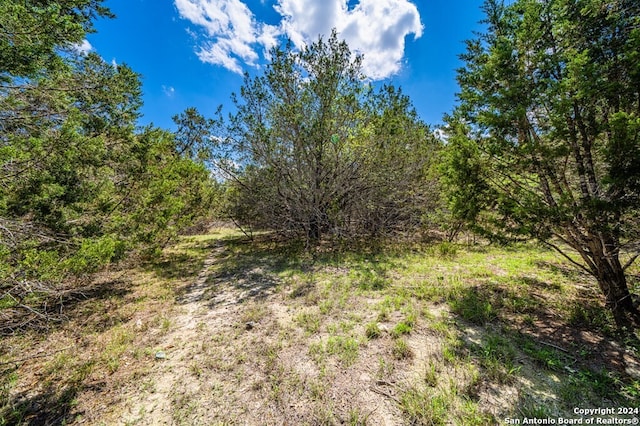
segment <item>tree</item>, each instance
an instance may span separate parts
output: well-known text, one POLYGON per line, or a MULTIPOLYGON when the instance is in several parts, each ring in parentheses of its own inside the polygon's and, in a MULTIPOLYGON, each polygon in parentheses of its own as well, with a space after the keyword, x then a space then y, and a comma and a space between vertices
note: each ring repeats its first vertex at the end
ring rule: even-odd
POLYGON ((81 43, 87 33, 93 31, 93 20, 97 17, 113 17, 108 8, 101 6, 104 0, 60 0, 56 1, 38 0, 5 0, 0 3, 0 80, 6 80, 8 76, 30 77, 65 66, 59 54, 61 49, 69 49, 81 43))
MULTIPOLYGON (((21 310, 37 320, 45 316, 25 304, 41 302, 46 308, 49 296, 59 302, 62 294, 73 291, 78 278, 89 274, 133 251, 150 252, 165 243, 198 216, 206 214, 213 193, 207 167, 183 151, 188 135, 177 135, 154 128, 136 129, 141 102, 140 77, 124 63, 114 67, 95 54, 84 55, 67 48, 82 39, 91 26, 90 19, 96 14, 109 14, 95 0, 69 0, 56 2, 33 1, 3 2, 0 8, 0 30, 5 32, 0 40, 0 232, 0 289, 3 321, 0 332, 15 325, 4 314, 21 310), (19 32, 18 20, 24 20, 29 36, 19 32), (41 21, 44 29, 51 23, 51 31, 41 32, 35 23, 41 21)), ((29 324, 24 318, 15 323, 29 324)))
POLYGON ((640 323, 640 316, 628 288, 625 272, 638 256, 638 211, 640 199, 640 69, 640 3, 630 0, 518 0, 508 5, 495 0, 485 2, 487 32, 467 43, 467 51, 462 57, 466 65, 458 72, 460 105, 449 119, 452 130, 467 126, 468 145, 476 153, 484 177, 458 175, 460 191, 475 187, 476 193, 469 201, 486 200, 486 195, 491 194, 492 203, 483 203, 493 211, 493 225, 514 235, 534 236, 557 250, 596 279, 602 293, 618 324, 640 323))
POLYGON ((247 75, 239 97, 233 97, 238 112, 231 118, 228 137, 214 151, 239 153, 235 158, 222 156, 217 160, 234 180, 232 212, 245 224, 301 234, 310 242, 316 242, 325 234, 354 236, 360 233, 380 233, 392 229, 400 222, 419 221, 415 209, 411 210, 405 202, 424 187, 417 183, 424 178, 424 163, 430 160, 429 152, 434 144, 427 127, 419 121, 408 98, 392 87, 385 87, 377 93, 367 84, 361 70, 361 58, 352 55, 346 43, 339 41, 335 30, 326 41, 322 38, 297 53, 289 43, 284 49, 272 49, 272 61, 263 74, 253 78, 247 75))

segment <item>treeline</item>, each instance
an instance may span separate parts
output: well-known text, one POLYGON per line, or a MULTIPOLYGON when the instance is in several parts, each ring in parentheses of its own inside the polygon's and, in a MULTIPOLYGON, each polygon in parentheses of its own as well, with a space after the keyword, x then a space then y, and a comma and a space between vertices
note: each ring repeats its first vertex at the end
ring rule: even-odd
POLYGON ((92 20, 99 16, 107 17, 111 14, 95 0, 67 0, 63 1, 5 1, 0 4, 0 309, 1 332, 46 319, 54 303, 61 303, 66 295, 79 290, 81 278, 132 253, 150 254, 198 217, 208 214, 216 185, 204 163, 181 153, 176 135, 154 127, 137 128, 142 103, 139 76, 127 66, 109 64, 97 55, 79 53, 77 47, 92 29, 92 20))
POLYGON ((361 61, 334 32, 297 52, 290 44, 272 49, 268 66, 256 76, 247 75, 238 94, 232 97, 233 113, 206 118, 192 108, 174 117, 177 131, 136 127, 141 102, 139 77, 125 65, 111 66, 94 54, 80 55, 74 47, 83 40, 94 18, 110 16, 99 0, 31 1, 6 1, 0 4, 0 183, 0 306, 19 307, 35 292, 62 285, 134 252, 151 253, 200 217, 213 217, 233 221, 247 233, 263 229, 305 241, 308 248, 327 240, 346 242, 415 235, 434 230, 451 239, 463 227, 497 243, 533 238, 550 246, 593 277, 620 327, 640 323, 640 316, 627 275, 640 251, 640 4, 632 0, 517 0, 506 5, 498 0, 485 1, 486 31, 468 42, 459 75, 459 103, 435 138, 434 130, 420 120, 408 96, 389 84, 376 89, 362 73, 361 61))

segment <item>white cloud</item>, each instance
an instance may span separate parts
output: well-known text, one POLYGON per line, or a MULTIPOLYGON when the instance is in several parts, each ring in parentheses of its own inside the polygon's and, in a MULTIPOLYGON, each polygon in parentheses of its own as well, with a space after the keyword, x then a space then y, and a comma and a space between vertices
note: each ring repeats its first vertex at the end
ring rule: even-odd
POLYGON ((335 26, 342 39, 346 40, 352 50, 364 55, 363 67, 365 74, 374 79, 382 79, 399 72, 404 54, 405 37, 412 33, 416 39, 422 35, 422 26, 419 13, 416 6, 407 0, 361 0, 349 11, 345 0, 280 0, 276 8, 283 17, 283 28, 298 48, 321 35, 327 35, 335 26))
POLYGON ((333 28, 337 29, 341 37, 347 41, 353 51, 364 55, 363 72, 373 79, 382 79, 399 72, 404 55, 405 37, 411 34, 416 38, 420 38, 423 29, 417 7, 408 0, 360 0, 353 8, 348 8, 347 0, 277 0, 274 9, 282 16, 279 26, 269 25, 258 21, 247 5, 240 0, 175 0, 175 4, 181 17, 188 20, 202 29, 206 35, 206 40, 198 49, 197 54, 201 61, 221 66, 241 74, 244 65, 255 66, 270 47, 276 45, 281 36, 287 35, 298 49, 318 39, 319 35, 328 36, 333 28))
POLYGON ((248 7, 241 0, 175 0, 175 4, 181 17, 190 21, 204 30, 208 39, 199 49, 197 53, 199 58, 204 62, 222 66, 232 71, 242 73, 242 63, 253 66, 260 57, 255 50, 257 46, 261 45, 267 48, 275 44, 274 27, 257 22, 248 7))
POLYGON ((84 39, 83 41, 72 46, 73 49, 80 54, 85 55, 86 55, 93 50, 93 47, 88 40, 84 39))
POLYGON ((162 85, 162 90, 166 97, 173 98, 175 94, 175 88, 171 86, 162 85))

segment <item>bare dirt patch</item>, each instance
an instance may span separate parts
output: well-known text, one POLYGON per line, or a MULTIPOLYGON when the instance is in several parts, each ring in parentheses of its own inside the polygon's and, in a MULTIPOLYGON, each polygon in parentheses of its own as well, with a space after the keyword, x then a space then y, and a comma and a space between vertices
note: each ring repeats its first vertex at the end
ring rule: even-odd
POLYGON ((341 348, 327 349, 327 343, 333 336, 324 330, 312 337, 296 322, 296 318, 306 307, 304 300, 297 300, 294 287, 276 291, 277 280, 258 268, 235 274, 226 273, 223 263, 228 254, 223 246, 218 246, 205 261, 203 270, 181 298, 181 306, 171 321, 170 331, 156 344, 163 359, 157 359, 141 383, 130 383, 122 393, 121 423, 146 425, 167 424, 297 424, 340 423, 393 425, 402 423, 401 415, 393 400, 376 391, 384 373, 380 371, 379 361, 389 354, 385 345, 369 344, 361 336, 358 345, 359 352, 354 364, 346 365, 343 358, 330 352, 341 348))

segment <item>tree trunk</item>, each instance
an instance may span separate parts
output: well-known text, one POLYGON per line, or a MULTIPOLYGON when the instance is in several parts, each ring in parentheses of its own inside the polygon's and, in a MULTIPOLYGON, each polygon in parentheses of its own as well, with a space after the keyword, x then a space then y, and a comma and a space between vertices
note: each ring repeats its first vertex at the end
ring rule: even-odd
POLYGON ((608 256, 603 253, 591 253, 591 259, 594 270, 594 275, 602 292, 605 297, 607 308, 612 311, 617 327, 628 327, 635 323, 635 326, 640 326, 640 313, 636 307, 628 288, 624 270, 617 255, 610 255, 608 256))
POLYGON ((321 236, 320 225, 320 220, 315 213, 310 219, 308 233, 307 237, 310 243, 315 243, 319 241, 321 236))

